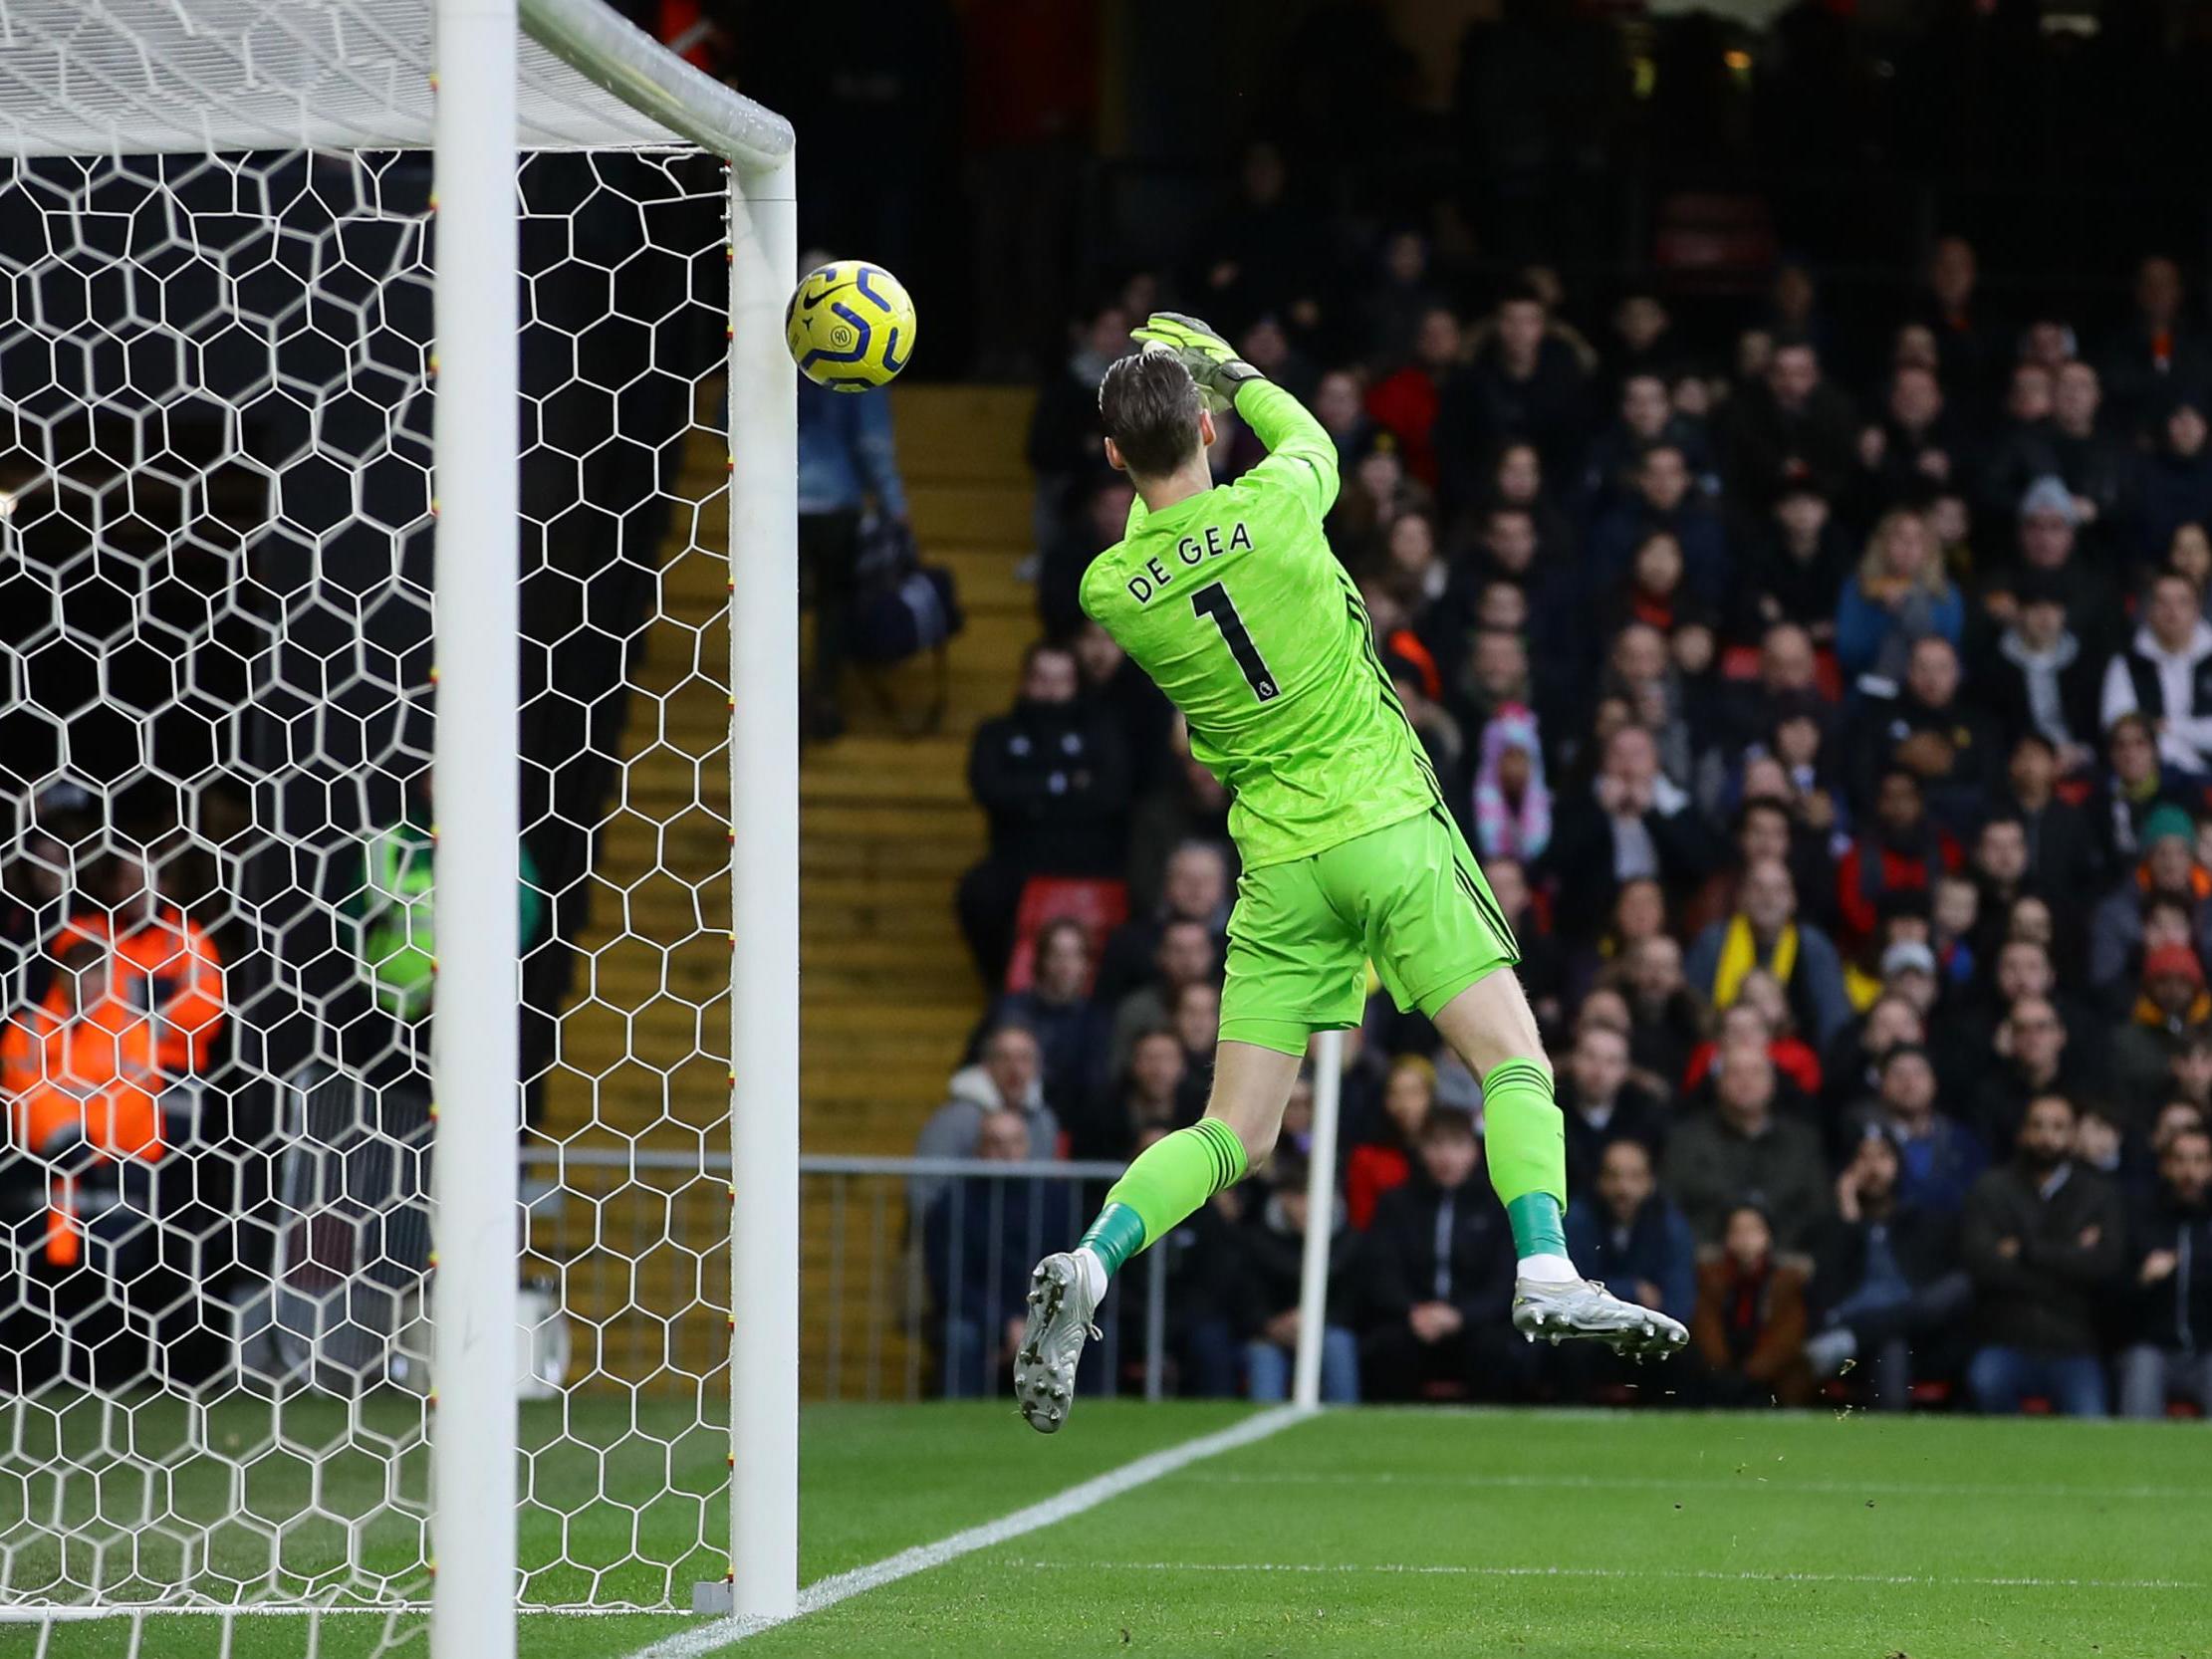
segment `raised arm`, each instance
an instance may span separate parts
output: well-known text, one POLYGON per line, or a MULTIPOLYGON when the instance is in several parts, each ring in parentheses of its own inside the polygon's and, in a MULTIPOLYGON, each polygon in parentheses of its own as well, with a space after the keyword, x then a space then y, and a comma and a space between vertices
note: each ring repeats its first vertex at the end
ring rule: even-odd
POLYGON ((1338 497, 1339 479, 1336 446, 1324 426, 1288 392, 1266 380, 1258 369, 1238 356, 1229 343, 1206 323, 1180 314, 1159 312, 1131 334, 1150 351, 1170 352, 1190 370, 1211 409, 1233 408, 1267 447, 1270 456, 1241 480, 1247 486, 1288 490, 1320 520, 1338 497))
POLYGON ((1336 445, 1325 427, 1292 394, 1262 377, 1247 380, 1238 389, 1234 407, 1269 451, 1268 458, 1245 475, 1242 482, 1249 487, 1273 487, 1287 490, 1307 506, 1317 521, 1325 517, 1337 499, 1340 484, 1336 445))

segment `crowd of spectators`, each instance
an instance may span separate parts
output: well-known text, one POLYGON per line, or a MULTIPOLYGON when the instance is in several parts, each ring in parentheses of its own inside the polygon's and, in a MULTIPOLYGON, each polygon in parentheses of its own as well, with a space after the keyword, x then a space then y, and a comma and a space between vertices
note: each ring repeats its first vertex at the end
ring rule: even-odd
MULTIPOLYGON (((1097 460, 1095 382, 1146 310, 1170 300, 1231 330, 1244 356, 1308 402, 1338 441, 1344 487, 1327 525, 1414 728, 1524 946, 1521 973, 1546 1029, 1566 1114, 1577 1260, 1692 1325, 1691 1353, 1639 1392, 1713 1402, 1949 1399, 1990 1411, 2212 1410, 2212 338, 2174 260, 2145 257, 2114 319, 1990 301, 1967 240, 1939 239, 1894 316, 1840 328, 1807 270, 1786 266, 1727 336, 1692 339, 1660 290, 1634 285, 1581 306, 1541 267, 1482 285, 1436 268, 1419 233, 1384 236, 1350 286, 1309 264, 1206 256, 1185 277, 1134 275, 1071 325, 1069 360, 1042 387, 1034 424, 1041 627, 1012 710, 976 731, 970 775, 991 838, 957 905, 994 1002, 978 1040, 1032 1051, 1005 1105, 1076 1156, 1115 1159, 1202 1109, 1234 869, 1221 787, 1191 759, 1175 713, 1071 598, 1087 561, 1119 536, 1130 492, 1097 460)), ((1348 1046, 1339 1280, 1331 1295, 1331 1387, 1366 1397, 1617 1397, 1634 1382, 1601 1354, 1532 1352, 1506 1323, 1514 1254, 1480 1168, 1480 1092, 1422 1022, 1377 997, 1348 1046)), ((1306 1228, 1299 1105, 1276 1163, 1204 1220, 1230 1266, 1176 1279, 1183 1384, 1274 1392, 1297 1318, 1284 1241, 1306 1228)), ((1281 161, 1260 147, 1230 237, 1267 249, 1281 161)), ((1220 478, 1254 463, 1255 440, 1230 417, 1212 454, 1220 478)), ((931 1149, 953 1150, 959 1085, 931 1149)))

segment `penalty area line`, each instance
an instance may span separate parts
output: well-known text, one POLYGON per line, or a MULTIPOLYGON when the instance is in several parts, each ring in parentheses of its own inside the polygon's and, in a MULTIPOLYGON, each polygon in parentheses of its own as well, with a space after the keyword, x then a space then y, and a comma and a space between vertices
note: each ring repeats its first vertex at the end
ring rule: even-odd
POLYGON ((1265 1410, 1229 1428, 1154 1452, 1017 1512, 870 1563, 823 1578, 804 1588, 791 1615, 769 1618, 728 1617, 670 1635, 633 1652, 626 1659, 704 1659, 752 1636, 829 1607, 850 1598, 1068 1520, 1203 1460, 1259 1442, 1314 1414, 1293 1405, 1265 1410))

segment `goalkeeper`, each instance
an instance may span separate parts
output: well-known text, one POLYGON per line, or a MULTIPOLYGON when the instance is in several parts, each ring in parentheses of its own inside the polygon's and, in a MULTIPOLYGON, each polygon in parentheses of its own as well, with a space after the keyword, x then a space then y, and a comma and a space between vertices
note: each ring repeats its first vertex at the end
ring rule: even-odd
POLYGON ((1633 1355, 1670 1353, 1687 1340, 1682 1324, 1580 1279, 1566 1252, 1564 1130, 1536 1024, 1515 973, 1518 945, 1454 821, 1377 656, 1361 601, 1321 528, 1339 489, 1335 445, 1318 421, 1195 319, 1159 312, 1133 334, 1146 350, 1109 366, 1099 389, 1106 459, 1136 487, 1125 538, 1090 564, 1080 601, 1186 715, 1192 752, 1234 793, 1229 826, 1245 866, 1230 924, 1214 1083, 1203 1120, 1157 1141, 1130 1165, 1074 1251, 1050 1256, 1035 1269, 1014 1380, 1024 1418, 1047 1434, 1066 1422, 1081 1348, 1112 1273, 1269 1155, 1312 1033, 1357 1025, 1369 960, 1401 1008, 1418 1008, 1482 1081, 1489 1173, 1508 1216, 1519 1259, 1512 1321, 1529 1336, 1592 1337, 1633 1355), (1236 483, 1215 487, 1207 459, 1215 410, 1233 406, 1270 455, 1236 483))

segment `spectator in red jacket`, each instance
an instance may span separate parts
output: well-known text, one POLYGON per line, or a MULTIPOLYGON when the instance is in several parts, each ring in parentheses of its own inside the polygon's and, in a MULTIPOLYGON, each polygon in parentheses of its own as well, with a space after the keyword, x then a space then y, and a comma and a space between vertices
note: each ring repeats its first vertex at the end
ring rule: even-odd
POLYGON ((1950 834, 1928 821, 1918 777, 1900 766, 1882 772, 1876 790, 1872 822, 1843 854, 1838 870, 1838 909, 1847 950, 1861 948, 1873 937, 1883 900, 1900 894, 1931 895, 1938 875, 1961 867, 1963 853, 1950 834))
POLYGON ((1352 1149, 1346 1162, 1344 1177, 1348 1217, 1353 1229, 1364 1231, 1371 1222, 1377 1202, 1387 1192, 1405 1183, 1411 1171, 1410 1155, 1435 1100, 1435 1067, 1425 1057, 1401 1055, 1391 1066, 1382 1096, 1383 1115, 1368 1137, 1352 1149))
POLYGON ((1438 469, 1433 436, 1445 381, 1454 371, 1462 353, 1461 325, 1450 310, 1439 305, 1422 316, 1414 337, 1412 361, 1379 381, 1368 393, 1365 407, 1375 424, 1396 437, 1407 473, 1433 490, 1438 482, 1438 469))

